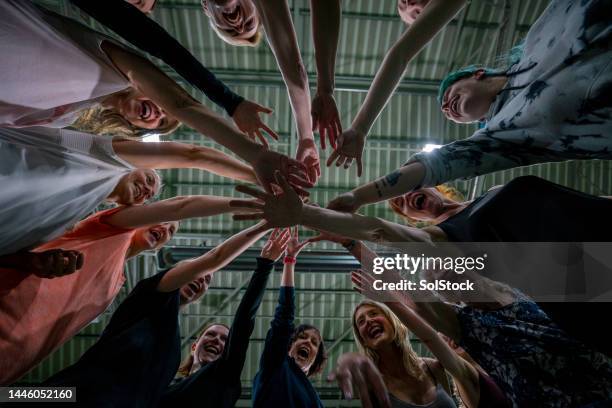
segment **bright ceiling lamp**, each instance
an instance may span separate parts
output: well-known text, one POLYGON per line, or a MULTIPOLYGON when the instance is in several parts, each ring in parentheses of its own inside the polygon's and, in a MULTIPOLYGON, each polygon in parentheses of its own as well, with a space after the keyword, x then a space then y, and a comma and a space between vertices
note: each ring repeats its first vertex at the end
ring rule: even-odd
POLYGON ((422 150, 424 152, 430 152, 441 147, 442 147, 442 145, 434 144, 425 144, 425 145, 422 150))
POLYGON ((159 134, 153 133, 149 134, 148 134, 141 140, 144 142, 160 142, 159 134))

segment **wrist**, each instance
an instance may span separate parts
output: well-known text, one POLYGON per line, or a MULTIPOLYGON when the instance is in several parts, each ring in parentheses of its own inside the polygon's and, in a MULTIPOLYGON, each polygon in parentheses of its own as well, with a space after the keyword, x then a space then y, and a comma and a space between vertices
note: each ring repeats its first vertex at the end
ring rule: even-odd
POLYGON ((332 96, 334 91, 334 85, 333 83, 325 82, 317 82, 316 95, 328 95, 332 96))
POLYGON ((264 146, 252 141, 245 136, 242 136, 246 139, 244 154, 240 156, 247 162, 253 166, 255 166, 259 159, 261 153, 268 150, 264 146))
POLYGON ((353 130, 365 139, 369 131, 369 126, 362 124, 360 121, 356 120, 352 123, 351 127, 352 129, 353 130))
POLYGON ((313 210, 317 208, 310 205, 302 203, 300 211, 298 215, 297 220, 295 225, 300 225, 309 226, 313 211, 313 210))
POLYGON ((297 260, 296 257, 290 255, 286 255, 283 260, 283 263, 286 264, 296 264, 297 260))

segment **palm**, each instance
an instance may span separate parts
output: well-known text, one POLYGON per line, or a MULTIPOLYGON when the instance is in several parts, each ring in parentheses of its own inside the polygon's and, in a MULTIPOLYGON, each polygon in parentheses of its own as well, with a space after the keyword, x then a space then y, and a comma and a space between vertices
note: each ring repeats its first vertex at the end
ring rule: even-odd
POLYGON ((356 198, 352 192, 348 192, 340 195, 334 199, 328 204, 327 208, 333 210, 343 212, 348 212, 353 213, 359 209, 356 198))
POLYGON ((262 150, 259 154, 253 165, 254 171, 259 182, 267 192, 272 192, 272 184, 275 183, 275 172, 278 170, 284 178, 288 180, 292 187, 302 194, 309 194, 302 188, 313 186, 305 178, 306 174, 304 166, 295 160, 291 159, 286 156, 276 152, 266 150, 262 150))
POLYGON ((300 142, 296 155, 297 160, 305 165, 307 169, 308 179, 311 183, 316 183, 320 175, 320 163, 319 154, 317 150, 316 146, 313 140, 304 140, 300 142))
POLYGON ((312 102, 312 106, 311 110, 313 122, 313 131, 318 129, 320 136, 320 140, 322 149, 325 149, 326 134, 333 149, 336 149, 336 139, 342 131, 341 123, 339 118, 339 114, 337 109, 335 100, 331 94, 319 94, 318 92, 312 102))
POLYGON ((337 149, 344 155, 351 158, 357 158, 362 156, 365 141, 365 137, 360 133, 352 129, 349 129, 341 134, 338 143, 337 149))
POLYGON ((243 100, 236 108, 232 116, 236 126, 252 140, 258 138, 265 147, 268 147, 268 143, 264 136, 263 131, 277 141, 279 136, 262 121, 259 115, 260 113, 271 114, 272 110, 247 100, 243 100))

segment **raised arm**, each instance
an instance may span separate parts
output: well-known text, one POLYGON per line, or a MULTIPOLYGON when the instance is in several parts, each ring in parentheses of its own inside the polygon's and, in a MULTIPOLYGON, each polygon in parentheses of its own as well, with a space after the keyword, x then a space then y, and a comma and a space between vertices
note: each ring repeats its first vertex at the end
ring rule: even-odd
POLYGON ((280 169, 286 175, 292 174, 291 180, 294 186, 309 187, 313 185, 302 179, 305 175, 305 166, 298 162, 283 155, 268 150, 251 140, 229 123, 195 100, 183 89, 148 60, 132 53, 106 40, 102 45, 103 50, 107 53, 115 65, 130 81, 133 87, 150 98, 169 114, 190 127, 214 140, 227 148, 252 165, 262 186, 268 191, 272 191, 270 184, 273 180, 273 173, 275 169, 280 169))
MULTIPOLYGON (((434 294, 425 290, 419 290, 417 296, 413 296, 411 293, 403 291, 380 290, 374 289, 375 276, 363 270, 351 272, 351 279, 354 285, 354 289, 360 293, 377 301, 383 296, 386 304, 390 307, 395 303, 394 308, 405 318, 414 328, 407 326, 425 342, 434 340, 432 333, 447 347, 446 343, 437 335, 436 330, 443 333, 458 343, 462 334, 457 317, 457 312, 448 304, 442 301, 434 294)), ((459 367, 454 366, 455 371, 459 373, 459 367)), ((441 346, 439 344, 434 347, 439 350, 441 346)), ((461 364, 457 361, 452 364, 461 364)))
POLYGON ((345 236, 354 239, 388 243, 399 242, 431 242, 431 237, 426 231, 386 221, 379 218, 340 212, 304 204, 283 178, 279 176, 278 183, 284 192, 275 196, 248 186, 238 186, 236 190, 254 196, 256 200, 232 200, 231 206, 243 209, 251 209, 256 212, 249 214, 241 214, 233 216, 235 220, 266 219, 266 227, 285 227, 295 225, 303 225, 314 229, 345 236))
POLYGON ((385 176, 356 188, 350 192, 344 193, 332 200, 327 207, 334 210, 348 212, 356 212, 361 206, 387 200, 401 195, 423 186, 423 182, 426 170, 423 164, 419 161, 415 161, 396 170, 385 176))
POLYGON ((162 27, 152 19, 124 0, 106 0, 102 2, 86 0, 69 0, 75 5, 134 45, 138 48, 162 60, 193 85, 202 91, 208 98, 221 107, 231 116, 244 98, 231 91, 227 86, 217 79, 213 73, 207 69, 185 48, 162 27))
POLYGON ((288 243, 285 257, 278 303, 273 321, 267 335, 263 353, 260 362, 261 370, 269 370, 283 363, 288 354, 288 346, 294 330, 295 298, 294 271, 297 256, 301 250, 308 244, 308 242, 298 243, 297 229, 293 229, 291 238, 288 243))
POLYGON ((310 93, 307 74, 301 57, 296 35, 288 5, 286 0, 255 0, 254 2, 266 33, 266 37, 275 57, 288 91, 289 97, 297 127, 299 141, 296 158, 308 167, 308 177, 311 182, 316 182, 320 174, 319 155, 313 137, 310 104, 310 93))
POLYGON ((329 166, 337 157, 341 165, 348 158, 356 158, 360 163, 365 138, 369 132, 373 124, 399 84, 408 64, 420 51, 455 15, 468 0, 431 0, 416 20, 390 49, 387 53, 379 69, 369 90, 365 100, 354 119, 350 128, 339 137, 337 150, 329 159, 327 163, 329 166))
POLYGON ((141 168, 167 169, 178 168, 195 168, 233 179, 254 183, 258 182, 252 167, 220 151, 211 148, 175 142, 145 142, 123 139, 114 139, 113 144, 113 149, 117 155, 134 166, 141 168))
POLYGON ((336 139, 342 131, 341 123, 333 94, 335 86, 335 65, 341 18, 341 7, 340 0, 311 0, 312 26, 317 74, 317 88, 315 97, 313 98, 311 110, 313 125, 313 131, 318 130, 320 137, 321 148, 325 149, 325 138, 328 137, 332 148, 336 149, 336 139))
POLYGON ((127 228, 136 228, 171 221, 177 221, 190 218, 199 217, 207 217, 235 211, 236 210, 228 205, 232 198, 202 195, 197 196, 180 196, 139 206, 132 206, 126 207, 106 217, 106 222, 118 227, 127 228))
POLYGON ((432 353, 444 368, 462 388, 465 392, 464 398, 466 398, 470 401, 479 401, 479 375, 477 369, 471 364, 465 360, 454 351, 450 347, 432 327, 421 317, 413 310, 401 303, 397 302, 384 302, 408 329, 418 337, 421 341, 432 353))
POLYGON ((214 273, 227 265, 269 231, 265 230, 254 234, 250 234, 256 229, 257 224, 240 232, 234 235, 203 255, 199 257, 186 262, 182 262, 178 264, 165 274, 159 284, 158 289, 164 292, 173 291, 194 280, 200 277, 214 273))
POLYGON ((227 374, 239 378, 243 368, 250 337, 253 331, 255 323, 255 316, 260 305, 264 294, 269 275, 273 268, 274 264, 284 252, 291 235, 288 230, 274 230, 261 252, 260 256, 257 260, 257 268, 252 277, 235 314, 227 344, 224 349, 222 357, 225 361, 224 367, 227 374))

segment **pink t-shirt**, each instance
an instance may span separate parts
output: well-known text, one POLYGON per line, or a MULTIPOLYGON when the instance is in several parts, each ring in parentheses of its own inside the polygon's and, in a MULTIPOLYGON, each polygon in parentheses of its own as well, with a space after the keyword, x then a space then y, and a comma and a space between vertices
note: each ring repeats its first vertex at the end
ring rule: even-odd
POLYGON ((73 230, 54 240, 38 247, 36 251, 58 248, 82 251, 84 255, 84 264, 80 271, 67 276, 51 279, 43 279, 24 271, 0 268, 0 384, 5 385, 16 381, 56 349, 75 335, 101 313, 111 304, 124 282, 124 261, 135 230, 115 227, 104 222, 104 217, 121 210, 117 208, 97 213, 80 222, 73 230))

